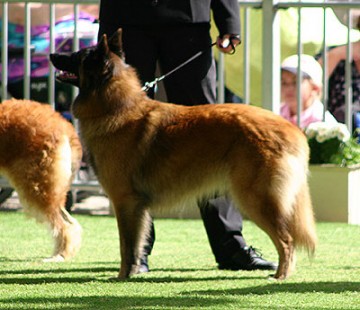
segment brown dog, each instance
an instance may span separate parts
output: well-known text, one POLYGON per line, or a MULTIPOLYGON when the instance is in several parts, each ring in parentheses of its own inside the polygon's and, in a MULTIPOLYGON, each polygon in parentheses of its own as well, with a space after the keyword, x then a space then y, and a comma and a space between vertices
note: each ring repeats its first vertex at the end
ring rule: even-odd
POLYGON ((79 167, 82 155, 82 150, 80 141, 72 125, 48 105, 26 100, 7 100, 0 104, 0 174, 6 177, 17 192, 24 210, 41 222, 48 224, 55 242, 53 257, 44 261, 61 261, 73 256, 80 247, 81 241, 81 226, 65 209, 66 196, 71 184, 74 175, 79 167))
POLYGON ((148 225, 149 210, 165 208, 205 197, 211 197, 214 193, 229 194, 254 222, 268 234, 274 243, 279 255, 279 266, 275 276, 279 279, 287 278, 295 263, 294 247, 303 246, 311 252, 315 250, 316 237, 313 213, 307 181, 309 151, 307 141, 302 132, 281 117, 263 109, 246 105, 234 104, 204 105, 189 107, 159 102, 149 99, 141 87, 135 71, 122 60, 121 29, 108 40, 104 35, 96 47, 84 49, 71 55, 51 54, 51 60, 56 68, 69 72, 58 75, 60 80, 79 86, 80 92, 73 104, 73 113, 79 120, 81 134, 100 182, 113 204, 119 228, 121 252, 121 265, 119 278, 126 278, 138 271, 139 259, 148 225))

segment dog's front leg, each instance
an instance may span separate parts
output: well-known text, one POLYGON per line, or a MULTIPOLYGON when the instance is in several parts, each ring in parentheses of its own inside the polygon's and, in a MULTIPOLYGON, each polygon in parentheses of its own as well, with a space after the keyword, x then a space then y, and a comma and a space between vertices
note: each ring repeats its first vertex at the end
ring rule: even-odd
POLYGON ((118 278, 123 279, 129 278, 132 275, 138 273, 144 242, 146 234, 149 228, 150 218, 146 209, 137 203, 132 203, 128 202, 126 203, 113 204, 114 209, 117 220, 119 234, 120 244, 121 263, 118 278))

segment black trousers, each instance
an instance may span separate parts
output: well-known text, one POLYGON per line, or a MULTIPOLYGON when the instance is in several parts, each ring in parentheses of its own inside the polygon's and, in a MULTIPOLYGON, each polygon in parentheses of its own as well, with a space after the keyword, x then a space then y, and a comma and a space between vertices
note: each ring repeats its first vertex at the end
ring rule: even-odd
MULTIPOLYGON (((143 83, 153 81, 155 77, 156 66, 159 65, 162 74, 167 73, 201 50, 205 52, 202 55, 164 79, 164 85, 167 97, 169 102, 192 106, 200 104, 215 103, 216 97, 216 70, 211 47, 211 38, 209 34, 209 24, 190 24, 188 25, 171 25, 133 26, 123 26, 123 47, 126 62, 136 69, 140 78, 143 83)), ((215 259, 219 263, 226 261, 240 248, 246 246, 242 233, 242 218, 239 212, 233 206, 230 200, 225 197, 220 197, 205 201, 199 202, 201 215, 215 259)), ((105 23, 100 20, 99 40, 103 34, 110 35, 116 31, 119 25, 105 23)), ((155 240, 155 232, 153 224, 145 251, 145 255, 150 254, 155 240)), ((149 98, 154 96, 153 89, 148 92, 149 98)))

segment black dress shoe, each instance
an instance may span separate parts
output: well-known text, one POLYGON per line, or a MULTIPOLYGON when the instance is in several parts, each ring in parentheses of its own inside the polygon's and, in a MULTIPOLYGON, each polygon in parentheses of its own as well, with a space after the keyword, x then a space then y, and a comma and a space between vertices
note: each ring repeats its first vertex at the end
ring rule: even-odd
POLYGON ((150 271, 149 268, 148 264, 148 260, 147 256, 143 256, 140 260, 140 264, 139 268, 138 273, 145 273, 150 271))
POLYGON ((255 248, 251 247, 245 247, 236 252, 231 258, 230 260, 219 263, 218 268, 222 270, 276 270, 278 266, 276 263, 270 262, 263 259, 261 254, 255 248))

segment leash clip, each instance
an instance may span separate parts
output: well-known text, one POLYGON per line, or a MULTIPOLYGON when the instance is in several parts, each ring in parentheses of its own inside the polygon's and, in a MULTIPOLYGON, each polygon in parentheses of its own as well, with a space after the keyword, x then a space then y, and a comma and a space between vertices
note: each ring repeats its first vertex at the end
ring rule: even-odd
POLYGON ((163 79, 165 77, 163 76, 156 78, 152 81, 150 82, 145 82, 144 87, 143 85, 142 90, 146 92, 152 88, 156 87, 157 83, 163 79))

